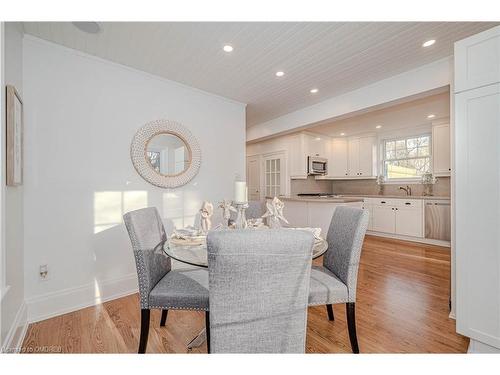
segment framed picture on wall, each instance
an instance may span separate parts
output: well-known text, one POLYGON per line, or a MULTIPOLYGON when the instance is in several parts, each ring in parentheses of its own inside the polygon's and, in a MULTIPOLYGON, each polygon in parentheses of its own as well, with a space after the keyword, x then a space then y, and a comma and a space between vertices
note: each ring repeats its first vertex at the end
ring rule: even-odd
POLYGON ((6 149, 7 153, 6 158, 6 184, 9 186, 17 186, 22 185, 23 179, 23 104, 20 96, 14 86, 7 85, 6 89, 7 93, 7 109, 6 113, 7 117, 6 126, 6 149))

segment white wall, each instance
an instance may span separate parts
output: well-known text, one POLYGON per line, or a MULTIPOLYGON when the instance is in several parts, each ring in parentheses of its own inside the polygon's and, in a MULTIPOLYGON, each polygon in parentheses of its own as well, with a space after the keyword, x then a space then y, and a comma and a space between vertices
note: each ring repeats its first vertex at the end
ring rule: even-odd
MULTIPOLYGON (((23 186, 9 187, 5 185, 6 178, 5 173, 5 152, 3 148, 5 144, 5 115, 2 111, 1 137, 2 141, 2 172, 1 187, 3 196, 2 213, 2 269, 2 278, 1 323, 1 344, 4 349, 12 349, 19 345, 23 335, 23 331, 26 327, 26 310, 24 302, 23 219, 23 186)), ((4 23, 4 80, 1 86, 2 91, 5 92, 5 85, 14 85, 22 98, 23 96, 23 85, 22 62, 23 57, 22 44, 23 33, 21 23, 4 23)))
POLYGON ((245 175, 245 109, 244 105, 31 37, 27 36, 24 41, 24 91, 26 132, 25 195, 25 278, 29 317, 32 321, 129 293, 137 287, 135 265, 129 240, 120 216, 126 211, 145 206, 156 206, 159 210, 169 231, 174 226, 192 225, 203 200, 215 202, 232 197, 235 174, 245 175), (130 159, 129 148, 133 135, 146 122, 162 118, 174 120, 185 125, 198 139, 202 152, 202 164, 198 175, 184 187, 168 190, 155 187, 147 183, 136 173, 130 159), (38 281, 38 270, 40 264, 48 264, 50 280, 38 281))

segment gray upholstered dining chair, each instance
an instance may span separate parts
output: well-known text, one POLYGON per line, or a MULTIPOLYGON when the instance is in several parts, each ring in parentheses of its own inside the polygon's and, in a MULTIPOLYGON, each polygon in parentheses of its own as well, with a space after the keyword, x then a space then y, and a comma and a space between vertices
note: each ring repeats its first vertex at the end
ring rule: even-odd
POLYGON ((359 349, 356 332, 355 313, 356 292, 358 271, 363 241, 367 229, 369 216, 368 211, 352 207, 342 206, 336 208, 332 218, 327 236, 328 249, 323 258, 323 266, 313 266, 311 273, 309 305, 326 305, 329 320, 334 320, 332 304, 345 303, 349 336, 353 353, 359 353, 359 349))
POLYGON ((172 270, 170 258, 163 254, 161 249, 157 246, 167 239, 162 221, 156 208, 152 207, 129 212, 124 215, 124 219, 132 244, 138 276, 141 312, 141 327, 140 340, 138 352, 145 353, 147 345, 150 319, 150 309, 162 309, 160 325, 164 327, 167 317, 168 310, 172 309, 195 310, 206 310, 206 321, 208 329, 208 273, 206 269, 194 269, 172 270))
POLYGON ((209 274, 210 335, 206 336, 210 343, 211 351, 215 353, 304 353, 307 317, 307 304, 314 237, 309 232, 286 229, 271 230, 230 230, 209 232, 207 239, 209 274))

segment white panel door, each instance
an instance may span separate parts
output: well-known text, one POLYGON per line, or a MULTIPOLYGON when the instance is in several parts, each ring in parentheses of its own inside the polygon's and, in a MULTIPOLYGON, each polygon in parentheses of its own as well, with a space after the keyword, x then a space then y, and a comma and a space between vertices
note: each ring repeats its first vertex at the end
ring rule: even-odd
POLYGON ((450 137, 450 128, 449 124, 442 124, 433 126, 432 131, 432 149, 433 169, 433 173, 438 176, 443 176, 450 175, 451 169, 450 137))
POLYGON ((360 143, 359 138, 355 138, 357 139, 350 139, 348 142, 348 170, 349 176, 358 177, 359 175, 359 168, 360 164, 359 161, 359 157, 360 143))
POLYGON ((482 342, 500 348, 500 165, 500 83, 464 92, 455 95, 455 176, 456 180, 455 195, 456 293, 456 304, 457 332, 482 342))
POLYGON ((348 143, 346 139, 336 138, 331 141, 331 155, 330 160, 328 166, 328 175, 332 177, 344 177, 348 176, 348 143))
POLYGON ((423 238, 423 212, 422 207, 406 207, 402 206, 400 207, 395 207, 395 233, 399 235, 418 237, 423 238))
POLYGON ((370 177, 374 175, 374 157, 375 137, 363 137, 359 139, 359 177, 370 177))
POLYGON ((390 206, 382 206, 374 205, 372 208, 373 217, 372 224, 372 230, 377 232, 390 233, 395 234, 395 212, 394 207, 390 206))
POLYGON ((247 157, 247 171, 248 197, 249 200, 261 200, 261 195, 260 166, 260 155, 252 156, 247 157))
POLYGON ((263 174, 263 178, 264 196, 271 198, 286 194, 286 158, 284 152, 278 152, 280 153, 267 154, 262 156, 263 174))
POLYGON ((500 26, 496 27, 462 40, 455 43, 455 82, 454 86, 455 92, 460 92, 499 82, 500 82, 500 26))

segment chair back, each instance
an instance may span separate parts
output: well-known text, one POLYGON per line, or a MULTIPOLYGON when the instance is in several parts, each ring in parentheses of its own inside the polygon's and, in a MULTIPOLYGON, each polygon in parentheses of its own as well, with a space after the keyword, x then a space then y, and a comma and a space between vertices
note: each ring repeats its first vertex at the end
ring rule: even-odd
POLYGON ((323 265, 336 275, 348 287, 349 299, 350 302, 355 302, 358 270, 364 237, 367 229, 369 217, 368 211, 359 208, 344 206, 340 206, 335 209, 327 235, 328 249, 323 258, 323 265))
POLYGON ((212 353, 304 353, 306 330, 310 272, 314 239, 312 234, 304 231, 286 229, 268 230, 230 230, 209 232, 207 239, 209 275, 210 343, 212 353))
POLYGON ((123 216, 126 227, 128 231, 131 242, 136 263, 139 285, 141 308, 145 309, 149 308, 149 293, 162 277, 171 270, 171 259, 162 253, 154 250, 158 244, 167 239, 161 218, 156 208, 151 207, 128 212, 123 216))

